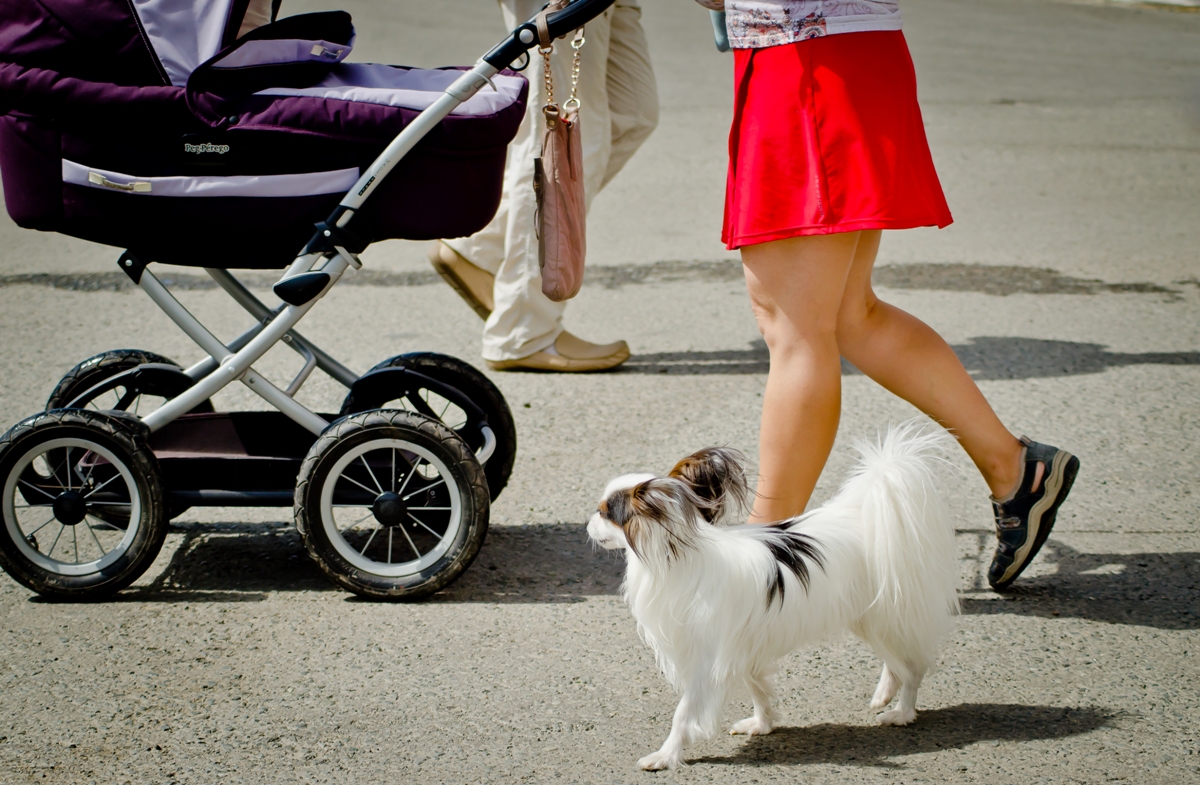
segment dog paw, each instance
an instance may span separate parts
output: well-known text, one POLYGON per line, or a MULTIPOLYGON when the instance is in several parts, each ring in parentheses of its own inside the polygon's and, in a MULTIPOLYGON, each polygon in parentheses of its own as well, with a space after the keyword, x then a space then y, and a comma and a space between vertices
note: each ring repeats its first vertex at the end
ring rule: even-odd
POLYGON ((678 754, 668 751, 660 750, 643 757, 638 761, 638 765, 642 770, 651 771, 655 771, 671 769, 677 768, 680 762, 678 754))
POLYGON ((735 723, 730 730, 730 735, 768 735, 773 729, 771 724, 768 720, 760 718, 756 716, 752 716, 735 723))
POLYGON ((907 725, 914 721, 916 717, 916 712, 912 709, 905 710, 901 708, 897 708, 882 713, 877 716, 877 722, 881 725, 889 725, 900 726, 907 725))

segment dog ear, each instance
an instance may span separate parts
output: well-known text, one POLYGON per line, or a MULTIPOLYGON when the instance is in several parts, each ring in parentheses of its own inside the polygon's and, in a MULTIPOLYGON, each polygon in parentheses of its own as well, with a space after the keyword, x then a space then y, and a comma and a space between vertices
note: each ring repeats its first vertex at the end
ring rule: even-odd
POLYGON ((652 558, 660 550, 668 561, 678 557, 692 545, 695 534, 693 518, 683 512, 687 506, 697 507, 703 514, 705 508, 686 484, 677 478, 656 478, 610 494, 601 504, 600 513, 622 529, 631 550, 641 559, 652 558))
POLYGON ((739 508, 745 507, 749 494, 747 479, 743 468, 744 458, 741 453, 733 449, 712 447, 701 450, 679 461, 671 471, 669 476, 683 481, 703 503, 702 512, 706 520, 710 523, 720 518, 729 501, 739 508))

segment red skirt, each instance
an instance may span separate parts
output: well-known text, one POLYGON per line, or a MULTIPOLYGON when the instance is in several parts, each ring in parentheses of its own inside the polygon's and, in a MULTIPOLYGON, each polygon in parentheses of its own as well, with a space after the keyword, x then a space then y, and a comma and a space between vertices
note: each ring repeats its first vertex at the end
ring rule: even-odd
POLYGON ((855 231, 949 225, 953 221, 932 161, 917 100, 915 72, 903 34, 898 31, 873 31, 832 35, 769 48, 735 50, 735 108, 730 140, 730 161, 722 238, 729 250, 791 237, 855 231))

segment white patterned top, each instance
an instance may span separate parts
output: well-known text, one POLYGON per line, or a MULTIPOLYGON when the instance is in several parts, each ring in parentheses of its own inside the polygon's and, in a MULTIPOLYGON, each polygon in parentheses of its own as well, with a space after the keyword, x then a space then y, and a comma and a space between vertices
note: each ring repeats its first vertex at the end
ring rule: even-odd
POLYGON ((897 0, 724 0, 730 45, 734 48, 764 48, 839 33, 901 29, 901 16, 897 0))

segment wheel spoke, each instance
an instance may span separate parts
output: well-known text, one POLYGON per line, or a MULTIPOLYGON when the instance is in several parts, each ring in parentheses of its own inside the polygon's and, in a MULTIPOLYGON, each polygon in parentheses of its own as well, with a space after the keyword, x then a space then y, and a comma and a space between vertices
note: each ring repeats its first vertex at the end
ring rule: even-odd
POLYGON ((108 555, 103 546, 100 542, 97 536, 90 523, 85 520, 88 530, 98 547, 101 552, 101 557, 108 555))
POLYGON ((444 536, 441 534, 439 534, 428 526, 422 521, 414 516, 409 512, 408 514, 410 518, 440 540, 444 536))
POLYGON ((77 529, 77 525, 72 527, 74 547, 74 563, 79 564, 78 542, 77 529))
POLYGON ((24 535, 27 537, 31 537, 46 526, 55 521, 56 517, 52 516, 49 520, 46 521, 31 532, 24 535))
POLYGON ((359 460, 367 470, 377 489, 381 496, 384 492, 378 480, 373 471, 365 460, 365 455, 360 455, 359 460))
POLYGON ((393 538, 395 527, 388 527, 388 550, 387 563, 390 565, 392 562, 393 538))
POLYGON ((410 466, 410 469, 404 481, 397 492, 397 494, 402 494, 411 478, 417 471, 421 463, 425 459, 418 457, 416 461, 410 466))
MULTIPOLYGON (((364 485, 348 475, 343 473, 340 478, 350 481, 368 493, 375 494, 375 491, 364 485)), ((363 506, 361 505, 346 505, 349 506, 363 506)))
POLYGON ((418 560, 422 559, 422 555, 413 542, 411 538, 407 533, 402 526, 398 527, 401 532, 404 536, 414 553, 415 553, 418 560))
POLYGON ((53 542, 48 552, 47 550, 46 556, 50 557, 54 550, 63 532, 66 528, 66 525, 60 524, 60 530, 53 542))
POLYGON ((396 491, 396 449, 392 447, 391 454, 391 476, 390 487, 392 492, 395 493, 396 491))
POLYGON ((42 504, 14 504, 14 509, 31 509, 36 508, 53 507, 52 503, 44 503, 42 504))
POLYGON ((102 483, 84 495, 84 499, 89 498, 115 480, 121 477, 121 475, 117 474, 102 483))
POLYGON ((373 516, 373 512, 368 512, 367 514, 350 525, 344 528, 338 530, 340 534, 347 532, 355 528, 364 521, 373 516))
POLYGON ((445 484, 445 479, 443 478, 410 494, 402 499, 406 501, 413 496, 431 489, 441 484, 445 484))
POLYGON ((452 507, 434 507, 428 506, 426 507, 409 507, 408 510, 418 510, 441 511, 449 511, 453 509, 452 507))
POLYGON ((376 528, 368 539, 367 542, 360 551, 360 555, 365 555, 365 552, 370 545, 374 538, 379 532, 380 528, 376 528))
POLYGON ((110 502, 91 501, 87 502, 87 507, 96 506, 112 506, 131 507, 131 502, 110 502))
POLYGON ((18 479, 18 483, 38 492, 52 500, 56 498, 54 495, 24 480, 18 479))
POLYGON ((66 485, 66 491, 72 491, 71 480, 71 465, 70 456, 72 447, 67 446, 64 462, 64 467, 67 480, 66 485))
POLYGON ((86 477, 82 478, 81 489, 85 486, 91 483, 93 474, 98 463, 99 456, 96 453, 88 451, 93 456, 94 456, 91 464, 88 469, 86 477))

